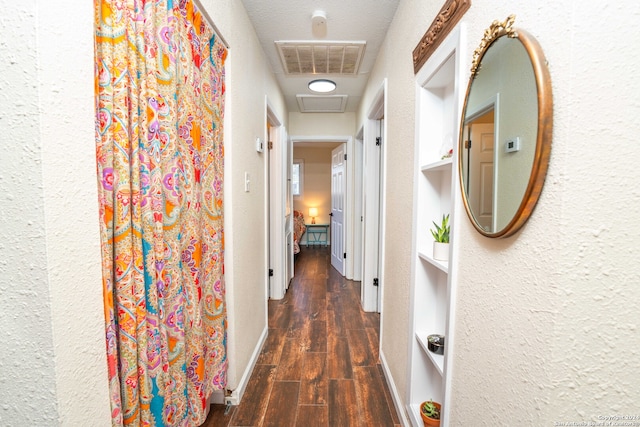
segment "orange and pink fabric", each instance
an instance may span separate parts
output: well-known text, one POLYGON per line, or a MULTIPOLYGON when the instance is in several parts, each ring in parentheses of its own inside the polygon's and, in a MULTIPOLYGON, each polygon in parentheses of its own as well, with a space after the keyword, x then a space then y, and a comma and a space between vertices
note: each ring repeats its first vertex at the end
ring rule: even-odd
POLYGON ((95 0, 96 146, 101 234, 106 342, 113 426, 196 426, 205 421, 207 401, 213 391, 226 387, 226 315, 224 271, 223 190, 223 128, 225 85, 224 62, 228 51, 191 1, 153 0, 95 0))

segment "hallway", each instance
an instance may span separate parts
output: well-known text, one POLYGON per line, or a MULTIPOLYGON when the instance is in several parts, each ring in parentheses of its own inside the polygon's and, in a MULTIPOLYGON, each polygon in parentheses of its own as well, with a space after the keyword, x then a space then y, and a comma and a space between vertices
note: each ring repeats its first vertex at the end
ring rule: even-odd
POLYGON ((269 300, 269 334, 254 370, 241 403, 225 416, 223 405, 214 405, 203 427, 268 426, 319 426, 400 426, 378 359, 379 313, 364 313, 360 307, 360 283, 344 279, 330 266, 330 249, 304 247, 296 260, 296 274, 283 300, 269 300))

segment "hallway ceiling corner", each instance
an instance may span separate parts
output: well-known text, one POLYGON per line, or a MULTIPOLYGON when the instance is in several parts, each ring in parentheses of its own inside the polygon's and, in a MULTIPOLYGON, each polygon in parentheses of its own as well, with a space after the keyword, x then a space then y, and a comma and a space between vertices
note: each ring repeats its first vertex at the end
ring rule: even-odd
POLYGON ((321 0, 310 3, 299 3, 286 0, 242 0, 250 20, 285 98, 288 110, 292 112, 352 112, 356 111, 377 56, 400 0, 359 0, 348 2, 341 0, 321 0), (327 78, 336 82, 337 88, 330 95, 316 96, 307 87, 309 80, 327 78), (311 19, 321 10, 326 16, 326 27, 322 37, 318 37, 311 19))

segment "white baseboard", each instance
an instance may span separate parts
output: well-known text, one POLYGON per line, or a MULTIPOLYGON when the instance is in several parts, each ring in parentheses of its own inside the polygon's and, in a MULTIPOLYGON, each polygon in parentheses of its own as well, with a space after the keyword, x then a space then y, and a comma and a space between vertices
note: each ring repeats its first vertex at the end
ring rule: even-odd
POLYGON ((402 402, 396 386, 392 376, 385 359, 384 353, 380 349, 380 360, 384 375, 386 381, 392 396, 393 402, 401 422, 402 426, 410 427, 411 425, 406 413, 402 402))
POLYGON ((268 336, 268 326, 265 327, 257 344, 252 354, 250 361, 243 374, 237 387, 233 390, 228 390, 223 402, 224 404, 239 405, 254 369, 260 354, 268 336))

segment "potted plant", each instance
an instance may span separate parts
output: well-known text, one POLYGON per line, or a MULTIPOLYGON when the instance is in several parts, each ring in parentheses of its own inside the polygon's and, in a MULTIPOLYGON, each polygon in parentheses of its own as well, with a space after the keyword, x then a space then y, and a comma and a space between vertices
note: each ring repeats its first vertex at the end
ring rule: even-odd
POLYGON ((433 237, 434 237, 433 258, 438 260, 447 261, 449 253, 449 236, 450 234, 449 217, 448 213, 446 216, 443 213, 442 221, 440 225, 436 224, 435 221, 433 223, 435 227, 430 230, 433 237))
POLYGON ((440 420, 441 404, 438 403, 431 400, 423 402, 420 406, 420 412, 423 422, 425 426, 440 426, 440 420))

